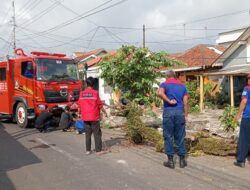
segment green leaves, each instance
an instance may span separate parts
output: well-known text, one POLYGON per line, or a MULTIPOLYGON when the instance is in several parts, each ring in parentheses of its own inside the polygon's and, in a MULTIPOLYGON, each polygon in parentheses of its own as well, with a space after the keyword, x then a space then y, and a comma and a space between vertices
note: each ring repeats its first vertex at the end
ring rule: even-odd
POLYGON ((157 83, 156 78, 161 77, 160 67, 164 66, 167 67, 171 67, 175 65, 180 65, 181 63, 177 61, 170 59, 165 52, 155 53, 151 52, 148 48, 138 48, 134 46, 124 46, 118 50, 115 55, 111 55, 104 58, 101 63, 100 67, 101 71, 101 78, 104 78, 108 85, 114 88, 118 88, 122 90, 125 96, 130 100, 137 100, 142 99, 149 103, 153 99, 149 97, 154 94, 153 85, 157 83))
POLYGON ((231 131, 235 131, 235 130, 239 125, 239 124, 235 119, 235 117, 238 111, 239 110, 235 108, 230 106, 227 106, 224 110, 223 115, 219 117, 220 120, 222 125, 223 125, 225 131, 227 132, 231 131))

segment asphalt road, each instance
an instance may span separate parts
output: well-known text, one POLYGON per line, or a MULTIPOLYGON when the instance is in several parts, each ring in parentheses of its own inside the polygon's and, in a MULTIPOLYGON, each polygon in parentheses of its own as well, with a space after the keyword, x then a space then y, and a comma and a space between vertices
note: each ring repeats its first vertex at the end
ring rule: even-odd
POLYGON ((250 169, 249 165, 243 169, 232 166, 233 159, 227 158, 202 157, 198 158, 189 158, 188 161, 189 166, 184 169, 177 168, 173 170, 163 167, 162 163, 165 157, 163 154, 155 153, 154 149, 141 146, 129 146, 123 142, 121 135, 111 130, 104 130, 103 137, 104 145, 109 151, 105 154, 97 156, 97 154, 85 155, 84 135, 77 135, 71 132, 52 131, 48 133, 40 133, 34 129, 20 129, 16 125, 8 123, 0 123, 0 190, 85 190, 161 190, 184 190, 188 189, 193 190, 207 190, 224 189, 231 190, 235 189, 246 190, 250 190, 250 169))

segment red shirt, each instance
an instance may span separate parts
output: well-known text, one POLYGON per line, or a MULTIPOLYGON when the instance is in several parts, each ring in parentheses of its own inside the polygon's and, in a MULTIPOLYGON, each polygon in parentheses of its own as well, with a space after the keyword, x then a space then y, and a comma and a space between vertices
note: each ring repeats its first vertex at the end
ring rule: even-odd
POLYGON ((103 106, 103 105, 100 99, 99 95, 97 91, 89 87, 82 91, 81 90, 80 95, 78 103, 80 107, 82 120, 85 121, 98 121, 100 118, 100 110, 103 106))

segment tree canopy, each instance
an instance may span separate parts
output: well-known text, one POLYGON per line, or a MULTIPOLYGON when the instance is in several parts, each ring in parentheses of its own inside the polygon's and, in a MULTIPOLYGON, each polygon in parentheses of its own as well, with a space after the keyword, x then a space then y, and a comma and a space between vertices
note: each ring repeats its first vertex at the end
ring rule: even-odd
POLYGON ((158 83, 156 79, 162 76, 160 69, 162 67, 166 67, 170 68, 177 65, 182 65, 182 63, 176 60, 170 58, 166 52, 162 52, 156 53, 152 52, 147 48, 138 48, 134 46, 123 46, 113 55, 109 55, 104 57, 100 65, 101 73, 101 78, 103 78, 108 85, 115 89, 120 89, 123 93, 124 97, 132 101, 133 100, 138 101, 142 100, 145 102, 152 102, 152 97, 151 95, 155 93, 153 86, 158 83))

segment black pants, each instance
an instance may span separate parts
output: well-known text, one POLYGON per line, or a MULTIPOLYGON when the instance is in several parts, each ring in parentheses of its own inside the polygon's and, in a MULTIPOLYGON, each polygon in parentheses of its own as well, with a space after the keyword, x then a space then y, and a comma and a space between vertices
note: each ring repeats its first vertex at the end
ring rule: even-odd
POLYGON ((237 161, 241 162, 245 162, 245 160, 247 156, 250 143, 250 118, 242 118, 240 128, 240 132, 238 146, 237 161))
POLYGON ((93 132, 95 143, 95 148, 96 152, 100 152, 102 149, 102 133, 100 127, 100 122, 98 121, 84 121, 85 126, 85 130, 86 146, 86 151, 91 151, 91 136, 93 132))
POLYGON ((65 130, 70 128, 70 127, 74 125, 74 122, 72 121, 70 121, 66 123, 61 127, 59 127, 65 130))

